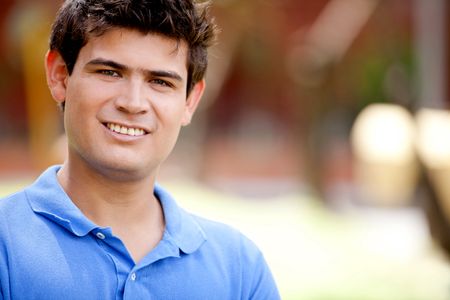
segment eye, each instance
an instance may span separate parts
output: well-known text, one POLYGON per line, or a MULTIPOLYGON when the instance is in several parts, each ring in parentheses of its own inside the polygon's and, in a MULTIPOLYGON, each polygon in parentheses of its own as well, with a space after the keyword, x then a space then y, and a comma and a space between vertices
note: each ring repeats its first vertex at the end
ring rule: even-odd
POLYGON ((172 87, 172 84, 169 82, 162 79, 153 79, 149 81, 151 82, 149 83, 153 83, 156 84, 160 86, 167 87, 172 87))
POLYGON ((117 72, 113 70, 105 69, 100 69, 102 70, 98 70, 97 73, 99 73, 99 74, 111 77, 120 77, 120 74, 117 72))

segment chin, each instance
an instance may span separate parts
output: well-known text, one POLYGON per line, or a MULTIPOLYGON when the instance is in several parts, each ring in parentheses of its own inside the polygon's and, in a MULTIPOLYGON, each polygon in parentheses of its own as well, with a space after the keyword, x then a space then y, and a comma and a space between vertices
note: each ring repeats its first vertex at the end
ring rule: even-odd
POLYGON ((144 155, 135 151, 123 151, 119 152, 115 151, 93 151, 96 149, 87 149, 91 151, 69 151, 69 160, 73 166, 74 165, 85 166, 80 169, 84 169, 87 172, 92 172, 94 176, 99 175, 108 180, 121 182, 145 180, 149 178, 154 178, 157 173, 159 166, 163 160, 163 157, 158 156, 154 157, 153 153, 148 153, 144 155))
POLYGON ((133 181, 144 180, 154 176, 158 168, 156 164, 153 168, 151 164, 144 165, 140 162, 118 161, 113 162, 109 162, 97 163, 94 167, 96 172, 111 180, 120 182, 133 181))

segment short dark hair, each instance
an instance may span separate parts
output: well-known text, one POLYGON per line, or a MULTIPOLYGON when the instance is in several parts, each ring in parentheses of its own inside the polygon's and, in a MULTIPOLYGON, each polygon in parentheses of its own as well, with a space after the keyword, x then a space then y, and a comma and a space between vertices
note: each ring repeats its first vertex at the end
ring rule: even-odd
POLYGON ((66 64, 70 76, 81 48, 88 43, 90 37, 100 36, 112 28, 125 28, 137 30, 145 34, 152 33, 158 34, 186 42, 189 50, 187 61, 188 76, 187 81, 187 95, 191 91, 192 87, 205 76, 207 65, 207 50, 215 41, 217 28, 209 14, 210 1, 182 0, 66 0, 58 12, 50 36, 50 50, 55 50, 59 52, 66 64))

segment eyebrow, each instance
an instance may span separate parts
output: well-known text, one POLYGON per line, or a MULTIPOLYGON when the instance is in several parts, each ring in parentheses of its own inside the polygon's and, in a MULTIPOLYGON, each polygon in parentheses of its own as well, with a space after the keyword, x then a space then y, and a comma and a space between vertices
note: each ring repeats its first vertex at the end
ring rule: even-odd
POLYGON ((124 70, 128 69, 125 65, 118 63, 114 61, 100 58, 97 58, 90 61, 86 64, 86 66, 95 65, 109 66, 109 67, 120 70, 124 70))
MULTIPOLYGON (((169 78, 182 82, 183 80, 181 76, 177 73, 173 71, 161 70, 155 70, 139 69, 146 75, 150 77, 158 77, 169 78)), ((124 71, 125 70, 129 70, 130 68, 125 65, 111 60, 100 58, 95 58, 87 63, 86 66, 97 65, 107 66, 115 69, 118 70, 124 71)))

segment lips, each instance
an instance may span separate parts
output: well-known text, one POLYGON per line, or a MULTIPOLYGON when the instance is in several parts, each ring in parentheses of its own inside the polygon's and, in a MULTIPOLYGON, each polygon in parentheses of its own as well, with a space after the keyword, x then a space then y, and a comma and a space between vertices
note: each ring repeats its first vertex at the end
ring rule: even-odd
POLYGON ((113 123, 109 123, 109 122, 104 125, 108 128, 108 129, 114 132, 125 135, 132 136, 142 136, 146 134, 147 134, 146 130, 136 127, 128 127, 121 125, 113 123))

